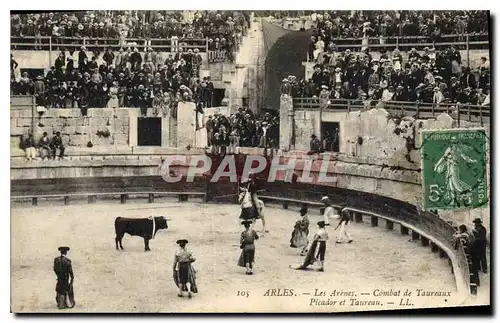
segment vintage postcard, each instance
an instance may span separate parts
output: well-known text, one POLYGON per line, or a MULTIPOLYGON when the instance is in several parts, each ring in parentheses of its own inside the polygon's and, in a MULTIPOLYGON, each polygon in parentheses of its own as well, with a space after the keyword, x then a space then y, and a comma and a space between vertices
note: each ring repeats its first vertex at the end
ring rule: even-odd
POLYGON ((108 10, 52 11, 10 11, 10 44, 11 312, 20 313, 333 313, 427 309, 490 306, 490 201, 490 88, 490 15, 488 10, 412 11, 346 10, 291 11, 199 10, 108 10))

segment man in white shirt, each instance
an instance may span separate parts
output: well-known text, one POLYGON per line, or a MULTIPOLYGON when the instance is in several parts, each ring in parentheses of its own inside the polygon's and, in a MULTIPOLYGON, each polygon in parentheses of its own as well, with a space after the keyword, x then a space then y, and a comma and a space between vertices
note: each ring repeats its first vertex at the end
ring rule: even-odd
POLYGON ((329 226, 329 219, 331 218, 335 218, 336 216, 334 208, 332 207, 332 203, 328 196, 323 196, 320 201, 321 202, 324 204, 324 209, 323 214, 325 225, 325 226, 329 226))
POLYGON ((326 242, 329 238, 328 234, 325 229, 325 225, 324 221, 320 221, 317 223, 319 228, 317 232, 314 237, 315 238, 313 239, 318 241, 318 252, 316 257, 319 261, 320 263, 320 267, 319 271, 324 271, 324 262, 326 250, 326 242))
POLYGON ((439 88, 440 87, 436 87, 434 88, 433 103, 434 103, 438 105, 444 100, 444 97, 439 88))
POLYGON ((350 221, 349 213, 343 210, 342 209, 340 217, 340 221, 338 225, 335 229, 336 231, 340 226, 340 230, 336 243, 338 243, 338 244, 342 243, 344 237, 348 238, 348 243, 352 243, 353 241, 352 237, 351 237, 347 231, 347 226, 350 221))
POLYGON ((394 88, 391 86, 389 86, 389 87, 383 90, 382 99, 382 101, 387 102, 387 101, 391 101, 393 100, 394 92, 394 88))
POLYGON ((483 70, 483 69, 485 70, 489 70, 490 68, 490 63, 486 57, 481 57, 481 61, 480 68, 478 69, 483 70))
POLYGON ((488 93, 485 98, 482 104, 482 106, 489 106, 490 104, 490 93, 488 93))

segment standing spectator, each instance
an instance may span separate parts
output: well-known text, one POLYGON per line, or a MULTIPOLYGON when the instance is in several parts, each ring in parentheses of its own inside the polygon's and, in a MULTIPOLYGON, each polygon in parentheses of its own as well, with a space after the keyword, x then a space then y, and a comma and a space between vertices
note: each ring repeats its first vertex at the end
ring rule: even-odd
POLYGON ((11 80, 15 80, 16 78, 15 76, 15 72, 19 65, 16 61, 13 56, 13 54, 11 54, 11 65, 10 63, 11 71, 11 80))
POLYGON ((476 283, 479 287, 480 285, 479 271, 481 268, 481 260, 482 244, 480 241, 480 232, 474 229, 472 231, 473 237, 470 249, 470 254, 472 263, 470 267, 471 271, 471 283, 476 283))
POLYGON ((193 61, 194 76, 199 78, 200 75, 200 71, 202 63, 203 60, 198 48, 195 48, 194 52, 193 61))
POLYGON ((464 224, 463 224, 459 226, 459 231, 455 233, 453 237, 455 245, 455 249, 458 249, 458 244, 462 242, 465 246, 465 252, 470 255, 470 249, 472 245, 474 238, 474 237, 473 233, 469 232, 464 224))
POLYGON ((314 61, 314 51, 316 48, 316 38, 315 36, 311 36, 311 42, 309 43, 308 52, 308 61, 314 61))
POLYGON ((142 58, 137 47, 135 47, 133 52, 130 56, 129 60, 131 64, 131 67, 132 71, 138 71, 140 68, 142 64, 142 58))
POLYGON ((84 71, 86 67, 88 59, 85 46, 82 46, 78 55, 78 67, 80 71, 84 71))
POLYGON ((315 49, 313 53, 314 57, 315 62, 316 61, 320 55, 320 54, 324 52, 325 48, 325 43, 322 39, 321 36, 318 36, 318 39, 315 44, 315 49))
POLYGON ((64 155, 65 147, 63 144, 60 132, 56 132, 55 136, 52 139, 51 144, 52 154, 52 158, 55 159, 57 151, 58 149, 59 151, 59 159, 63 159, 64 155))
MULTIPOLYGON (((115 56, 113 52, 108 49, 110 48, 106 48, 103 55, 103 59, 106 63, 108 67, 113 65, 113 62, 115 58, 115 56)), ((121 51, 123 52, 122 48, 121 51)))
POLYGON ((452 72, 453 75, 457 75, 460 71, 461 65, 461 57, 460 52, 456 50, 454 46, 451 46, 451 47, 447 54, 449 61, 451 62, 452 72))
POLYGON ((57 74, 59 79, 61 78, 64 73, 63 74, 63 69, 65 65, 65 57, 63 53, 60 53, 54 64, 56 74, 57 74))
POLYGON ((70 56, 67 58, 66 71, 65 70, 66 76, 67 76, 71 74, 75 68, 74 67, 74 61, 72 56, 70 56))
POLYGON ((238 150, 237 149, 239 144, 240 138, 237 132, 237 130, 232 130, 230 135, 229 138, 229 148, 228 153, 231 154, 237 154, 238 152, 238 150))
POLYGON ((108 96, 109 100, 107 103, 107 108, 114 108, 119 107, 118 93, 119 91, 118 83, 119 82, 115 81, 112 83, 112 87, 109 88, 109 92, 108 96))
POLYGON ((37 79, 34 84, 34 92, 36 104, 38 106, 44 106, 46 105, 45 98, 46 92, 45 87, 45 83, 43 80, 43 76, 39 75, 36 79, 37 79))
POLYGON ((205 124, 205 127, 207 131, 207 138, 208 144, 207 142, 208 147, 211 147, 213 143, 212 144, 214 132, 214 123, 213 116, 211 115, 207 117, 209 118, 208 119, 205 124))
POLYGON ((487 273, 487 262, 486 255, 487 235, 486 228, 482 225, 482 221, 479 217, 473 220, 474 226, 475 226, 473 230, 477 244, 477 251, 476 249, 478 259, 480 263, 481 270, 485 273, 487 273))

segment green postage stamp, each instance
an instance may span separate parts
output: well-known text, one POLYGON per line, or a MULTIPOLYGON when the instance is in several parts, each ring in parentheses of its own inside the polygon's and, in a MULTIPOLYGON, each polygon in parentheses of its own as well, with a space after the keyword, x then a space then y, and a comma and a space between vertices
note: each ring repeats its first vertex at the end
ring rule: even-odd
POLYGON ((423 201, 424 210, 450 210, 471 209, 485 206, 488 202, 487 178, 486 134, 484 129, 449 129, 445 130, 422 130, 422 146, 421 151, 422 155, 423 201))

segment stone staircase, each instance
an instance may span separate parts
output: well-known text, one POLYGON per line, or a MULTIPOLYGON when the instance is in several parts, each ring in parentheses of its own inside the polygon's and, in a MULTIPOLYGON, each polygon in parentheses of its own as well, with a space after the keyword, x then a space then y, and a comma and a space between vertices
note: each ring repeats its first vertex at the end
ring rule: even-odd
POLYGON ((263 69, 259 70, 259 65, 263 65, 263 41, 262 30, 260 21, 252 19, 247 35, 243 37, 242 44, 239 51, 236 55, 235 63, 235 72, 234 83, 231 90, 230 101, 231 113, 243 105, 243 98, 247 96, 249 108, 256 113, 260 107, 259 100, 259 96, 261 92, 262 82, 258 82, 258 76, 263 74, 263 69))

